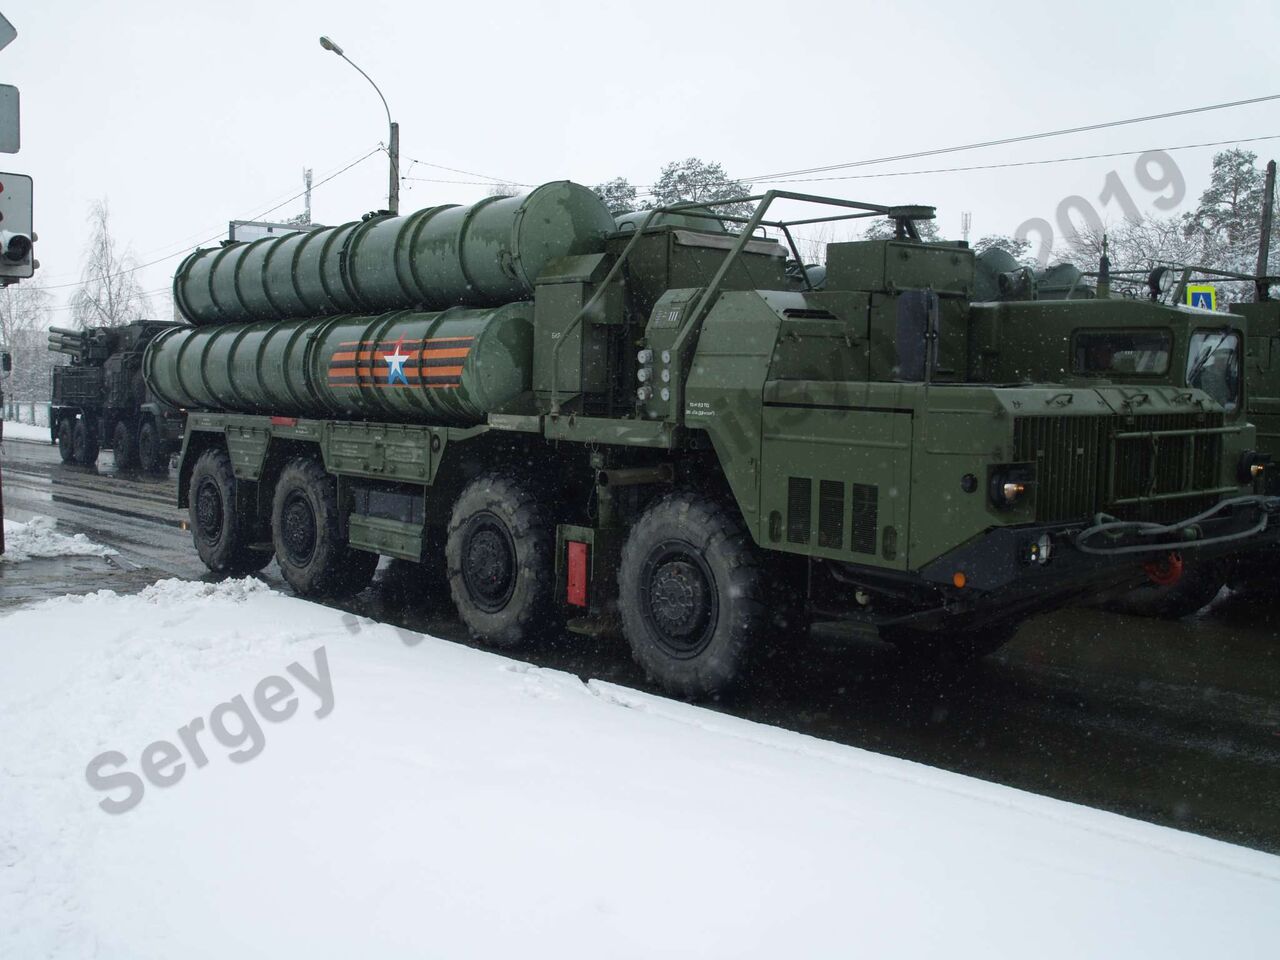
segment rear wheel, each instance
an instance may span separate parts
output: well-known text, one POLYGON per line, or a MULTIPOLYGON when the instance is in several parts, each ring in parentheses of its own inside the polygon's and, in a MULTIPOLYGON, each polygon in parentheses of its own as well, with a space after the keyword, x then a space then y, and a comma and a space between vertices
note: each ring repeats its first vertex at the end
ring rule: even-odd
POLYGON ((491 473, 478 477, 465 487, 455 504, 449 524, 445 552, 450 591, 460 617, 473 636, 493 646, 510 649, 525 645, 555 629, 554 581, 554 523, 530 488, 501 474, 491 473))
POLYGON ((80 465, 91 466, 96 463, 99 452, 99 445, 94 425, 84 418, 77 419, 72 431, 72 446, 74 453, 74 461, 80 465))
POLYGON ((134 433, 129 424, 122 422, 117 423, 113 432, 112 446, 115 463, 118 469, 134 469, 137 465, 137 448, 134 438, 134 433))
POLYGON ((208 449, 201 454, 194 465, 190 482, 189 515, 193 539, 202 562, 214 573, 244 574, 259 571, 271 560, 270 552, 248 549, 249 532, 242 527, 238 505, 239 491, 228 454, 223 449, 208 449))
POLYGON ((169 456, 164 450, 157 426, 153 420, 147 419, 141 426, 138 436, 138 455, 141 467, 145 471, 151 473, 167 473, 169 462, 169 456))
POLYGON ((75 453, 73 437, 74 425, 73 418, 65 417, 60 420, 58 429, 57 442, 60 457, 64 463, 75 463, 75 453))
POLYGON ((300 595, 307 596, 338 597, 355 595, 369 585, 378 562, 378 555, 349 547, 340 534, 340 518, 335 480, 314 460, 299 457, 285 465, 276 484, 272 514, 272 532, 276 558, 285 579, 300 595))
POLYGON ((762 561, 744 526, 732 511, 714 500, 690 493, 674 493, 651 505, 632 528, 623 548, 618 576, 620 612, 625 635, 635 659, 649 677, 673 695, 689 698, 705 698, 722 692, 742 679, 759 647, 770 616, 762 561))

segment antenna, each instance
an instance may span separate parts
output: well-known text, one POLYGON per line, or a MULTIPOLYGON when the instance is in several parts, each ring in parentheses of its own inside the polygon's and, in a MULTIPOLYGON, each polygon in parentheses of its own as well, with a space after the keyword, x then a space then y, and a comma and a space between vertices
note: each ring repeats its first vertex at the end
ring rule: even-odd
POLYGON ((308 225, 312 224, 311 190, 312 190, 312 168, 304 168, 303 174, 305 190, 304 223, 308 225))
POLYGON ((972 216, 971 212, 962 212, 961 219, 962 238, 967 244, 970 236, 972 221, 972 216))

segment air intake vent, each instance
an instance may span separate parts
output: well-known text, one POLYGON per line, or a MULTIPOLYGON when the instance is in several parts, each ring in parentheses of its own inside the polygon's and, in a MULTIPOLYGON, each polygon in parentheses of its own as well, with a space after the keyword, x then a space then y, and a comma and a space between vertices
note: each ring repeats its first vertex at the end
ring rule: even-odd
POLYGON ((789 543, 808 544, 810 540, 811 524, 812 480, 805 478, 790 477, 788 485, 787 539, 789 543))
POLYGON ((783 311, 784 318, 793 319, 803 319, 835 321, 839 319, 833 314, 826 310, 809 308, 788 308, 783 311))
POLYGON ((878 525, 878 487, 873 485, 859 484, 851 484, 852 506, 852 525, 851 546, 852 552, 875 555, 876 545, 878 525))
POLYGON ((844 482, 823 480, 820 482, 819 497, 818 546, 839 550, 843 545, 844 511, 844 482))

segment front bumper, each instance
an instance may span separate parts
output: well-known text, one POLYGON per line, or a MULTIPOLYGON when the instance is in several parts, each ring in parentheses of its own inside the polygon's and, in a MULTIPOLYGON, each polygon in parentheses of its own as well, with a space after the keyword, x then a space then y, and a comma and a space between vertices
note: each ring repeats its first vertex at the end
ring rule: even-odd
POLYGON ((1165 557, 1172 552, 1194 552, 1196 556, 1219 556, 1280 543, 1280 497, 1253 495, 1226 499, 1200 515, 1168 525, 1111 520, 1093 524, 1042 524, 992 529, 926 565, 920 572, 923 579, 946 591, 954 604, 987 606, 1011 604, 1051 607, 1057 597, 1090 589, 1107 587, 1131 578, 1143 563, 1165 557))

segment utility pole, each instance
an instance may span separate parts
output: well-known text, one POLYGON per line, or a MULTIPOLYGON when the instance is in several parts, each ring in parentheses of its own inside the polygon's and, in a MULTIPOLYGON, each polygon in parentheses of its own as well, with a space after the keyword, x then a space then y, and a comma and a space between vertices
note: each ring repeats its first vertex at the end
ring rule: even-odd
POLYGON ((1275 182, 1277 165, 1275 159, 1267 163, 1265 179, 1264 196, 1258 256, 1255 274, 1259 279, 1255 282, 1255 302, 1262 302, 1268 298, 1268 285, 1260 279, 1268 273, 1270 236, 1272 230, 1275 182))

